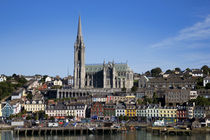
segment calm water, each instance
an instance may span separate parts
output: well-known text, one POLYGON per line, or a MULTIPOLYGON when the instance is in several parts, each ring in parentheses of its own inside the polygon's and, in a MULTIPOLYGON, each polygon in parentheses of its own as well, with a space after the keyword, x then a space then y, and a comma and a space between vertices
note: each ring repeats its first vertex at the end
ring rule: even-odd
POLYGON ((191 136, 157 136, 150 134, 152 133, 147 133, 144 131, 136 131, 124 133, 122 133, 111 135, 93 135, 75 136, 54 136, 30 137, 26 137, 20 136, 22 137, 13 136, 12 132, 10 131, 2 131, 1 133, 0 131, 1 139, 2 140, 210 140, 210 134, 195 134, 191 136))

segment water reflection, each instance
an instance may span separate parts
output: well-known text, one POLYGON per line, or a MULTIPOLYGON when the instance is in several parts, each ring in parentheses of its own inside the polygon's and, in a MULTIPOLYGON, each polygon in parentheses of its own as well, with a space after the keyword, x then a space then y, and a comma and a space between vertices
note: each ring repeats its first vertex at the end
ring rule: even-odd
POLYGON ((37 137, 39 136, 31 137, 17 136, 13 136, 13 132, 11 131, 2 131, 1 130, 0 135, 1 140, 198 140, 196 139, 203 140, 210 140, 210 134, 194 134, 191 136, 160 136, 152 135, 151 133, 147 133, 144 131, 133 131, 125 133, 121 133, 113 135, 92 135, 74 136, 45 136, 37 137))

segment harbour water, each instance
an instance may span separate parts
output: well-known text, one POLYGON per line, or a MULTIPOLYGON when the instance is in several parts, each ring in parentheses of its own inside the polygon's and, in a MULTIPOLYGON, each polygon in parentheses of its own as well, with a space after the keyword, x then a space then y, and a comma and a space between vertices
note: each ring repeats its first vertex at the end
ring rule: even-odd
POLYGON ((130 131, 125 133, 121 133, 109 135, 80 135, 74 136, 70 135, 66 136, 58 135, 59 136, 52 135, 54 136, 35 136, 31 137, 19 136, 13 136, 13 135, 12 131, 2 131, 0 132, 1 138, 1 140, 210 140, 210 134, 193 134, 190 136, 183 136, 185 135, 179 136, 160 136, 154 135, 150 133, 144 132, 146 131, 142 131, 138 130, 140 131, 130 131))

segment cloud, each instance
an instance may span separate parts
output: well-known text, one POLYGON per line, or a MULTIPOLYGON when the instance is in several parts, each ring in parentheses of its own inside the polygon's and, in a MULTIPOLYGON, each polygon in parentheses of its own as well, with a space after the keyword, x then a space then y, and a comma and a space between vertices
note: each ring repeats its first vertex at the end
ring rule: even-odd
MULTIPOLYGON (((196 23, 193 26, 185 28, 179 31, 177 36, 171 37, 154 44, 151 45, 152 48, 173 47, 171 46, 178 45, 178 46, 189 45, 187 46, 194 45, 194 48, 197 43, 197 46, 201 45, 200 43, 197 42, 204 41, 210 41, 210 15, 208 15, 203 21, 196 23)), ((205 43, 202 43, 202 45, 204 45, 205 47, 205 43)))

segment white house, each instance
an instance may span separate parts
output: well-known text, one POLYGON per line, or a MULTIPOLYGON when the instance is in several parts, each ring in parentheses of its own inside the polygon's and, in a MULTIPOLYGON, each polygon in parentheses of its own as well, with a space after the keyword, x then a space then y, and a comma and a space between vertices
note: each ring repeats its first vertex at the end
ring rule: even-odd
POLYGON ((62 82, 59 78, 59 80, 57 79, 53 81, 53 85, 56 86, 62 86, 62 82))
POLYGON ((95 95, 92 97, 92 101, 95 102, 106 102, 107 97, 104 95, 105 96, 101 95, 95 95))
POLYGON ((155 118, 159 117, 159 105, 154 104, 153 106, 152 104, 150 105, 146 108, 146 112, 147 118, 155 118))
POLYGON ((146 108, 148 107, 144 106, 138 106, 136 112, 138 117, 147 117, 146 112, 146 108))
POLYGON ((192 99, 196 99, 198 96, 197 91, 190 91, 190 101, 192 99))
POLYGON ((115 115, 116 117, 123 116, 125 116, 125 106, 122 104, 118 104, 117 106, 116 104, 115 115))
POLYGON ((13 92, 11 96, 11 100, 20 99, 21 99, 21 98, 25 93, 26 92, 24 88, 21 88, 17 90, 18 91, 13 92))
POLYGON ((0 75, 0 82, 3 82, 7 80, 6 76, 0 75))
POLYGON ((202 70, 196 69, 192 69, 192 77, 203 77, 203 73, 202 70))
POLYGON ((12 100, 10 103, 11 107, 12 105, 13 110, 13 114, 17 114, 21 112, 21 105, 20 100, 12 100))
POLYGON ((52 78, 48 76, 47 78, 46 76, 45 82, 51 82, 52 80, 52 78))
POLYGON ((210 77, 205 77, 203 80, 203 86, 205 87, 207 83, 210 83, 210 77))

